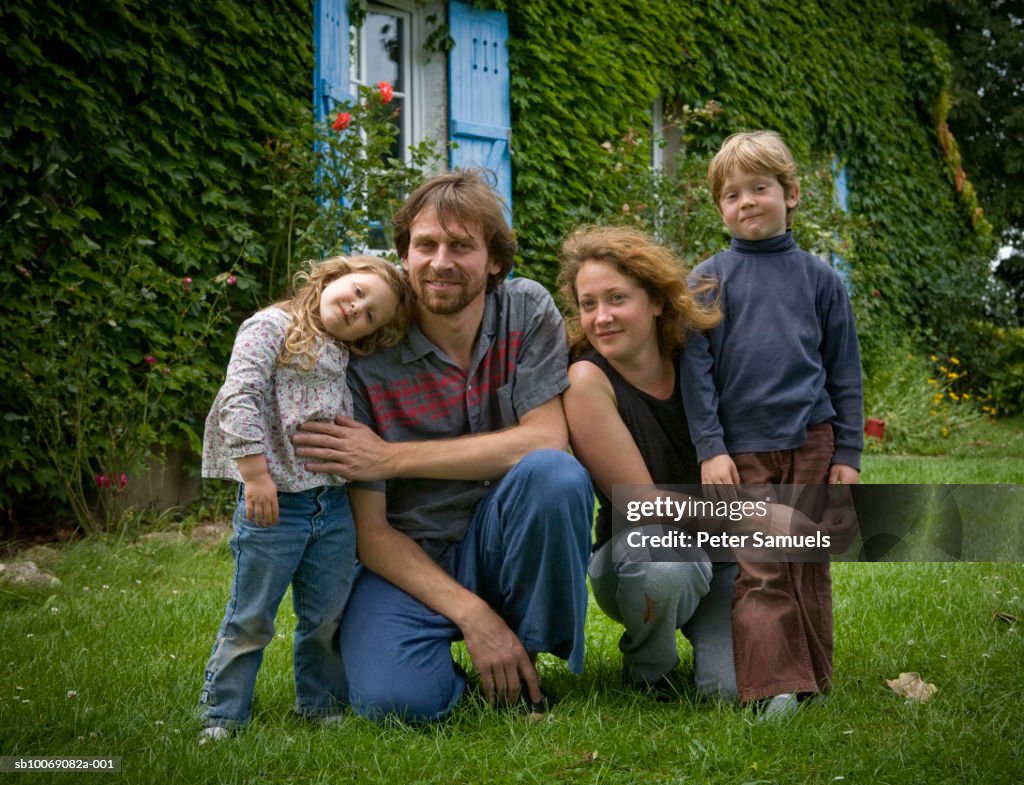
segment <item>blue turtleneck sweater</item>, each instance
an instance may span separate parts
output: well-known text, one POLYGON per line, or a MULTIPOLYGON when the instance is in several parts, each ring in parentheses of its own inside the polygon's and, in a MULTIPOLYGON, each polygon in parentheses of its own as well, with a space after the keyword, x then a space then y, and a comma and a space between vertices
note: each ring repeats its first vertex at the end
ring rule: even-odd
POLYGON ((835 452, 831 463, 859 468, 863 442, 863 398, 860 359, 853 311, 845 288, 835 269, 797 246, 790 232, 758 242, 732 238, 731 247, 698 265, 693 272, 694 279, 715 279, 723 317, 720 324, 707 332, 689 334, 685 350, 682 392, 692 438, 701 461, 722 453, 765 452, 795 449, 805 443, 807 426, 832 420, 835 437, 835 452))

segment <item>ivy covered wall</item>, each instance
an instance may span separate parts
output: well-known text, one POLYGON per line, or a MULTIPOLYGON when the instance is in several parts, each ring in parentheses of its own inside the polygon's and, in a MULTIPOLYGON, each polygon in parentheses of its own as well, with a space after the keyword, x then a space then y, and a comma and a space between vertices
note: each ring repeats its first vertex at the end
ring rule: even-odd
MULTIPOLYGON (((676 187, 699 189, 699 177, 708 156, 730 132, 771 127, 783 134, 803 164, 835 158, 847 169, 851 217, 844 225, 844 255, 851 266, 861 334, 870 355, 882 338, 915 331, 938 352, 965 351, 978 340, 970 325, 986 315, 987 264, 993 253, 990 231, 958 162, 955 142, 945 129, 947 54, 934 36, 910 22, 910 3, 872 0, 789 3, 766 0, 709 0, 699 3, 668 3, 655 0, 569 0, 557 4, 542 0, 508 0, 512 81, 514 195, 523 271, 550 284, 561 237, 580 221, 622 219, 624 171, 638 172, 649 162, 650 148, 643 138, 654 99, 661 93, 668 112, 681 119, 689 176, 676 187)), ((693 210, 678 221, 708 221, 708 211, 693 210)), ((702 255, 728 242, 721 234, 702 255)), ((691 230, 689 237, 706 237, 708 232, 691 230)))
POLYGON ((0 11, 0 188, 0 296, 3 302, 0 341, 0 508, 9 522, 47 527, 68 519, 91 520, 94 515, 82 505, 104 502, 99 517, 113 518, 140 478, 135 472, 154 446, 196 444, 209 403, 222 379, 237 320, 254 308, 284 226, 276 206, 275 143, 309 115, 312 61, 312 4, 285 0, 204 2, 9 0, 0 11))

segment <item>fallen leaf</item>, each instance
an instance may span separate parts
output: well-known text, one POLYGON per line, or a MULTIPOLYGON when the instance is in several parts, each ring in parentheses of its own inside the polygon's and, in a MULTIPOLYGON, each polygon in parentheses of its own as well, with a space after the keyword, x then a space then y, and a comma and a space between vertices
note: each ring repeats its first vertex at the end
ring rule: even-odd
POLYGON ((886 683, 894 692, 910 701, 928 702, 937 691, 937 687, 933 684, 924 682, 919 673, 915 672, 906 672, 900 674, 897 679, 887 679, 886 683))
POLYGON ((1000 611, 995 611, 992 616, 992 623, 1001 622, 1007 625, 1012 625, 1018 621, 1018 617, 1011 613, 1000 611))

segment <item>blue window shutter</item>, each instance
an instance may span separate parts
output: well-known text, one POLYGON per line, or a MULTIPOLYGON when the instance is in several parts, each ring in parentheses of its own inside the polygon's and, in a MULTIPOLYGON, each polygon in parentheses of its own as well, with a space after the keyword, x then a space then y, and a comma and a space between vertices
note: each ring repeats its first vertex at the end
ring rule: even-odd
POLYGON ((450 154, 451 168, 481 167, 494 173, 496 190, 505 199, 511 211, 511 165, 509 145, 511 126, 510 99, 510 83, 507 52, 508 22, 505 12, 477 10, 465 3, 452 0, 449 7, 449 27, 454 46, 449 55, 449 89, 450 139, 454 144, 450 154))
POLYGON ((314 11, 315 62, 313 98, 317 120, 323 120, 333 112, 337 104, 350 99, 349 52, 349 26, 347 0, 316 0, 314 11))
POLYGON ((845 166, 840 165, 839 160, 835 158, 832 165, 834 177, 835 202, 843 212, 848 212, 848 186, 847 175, 845 166))

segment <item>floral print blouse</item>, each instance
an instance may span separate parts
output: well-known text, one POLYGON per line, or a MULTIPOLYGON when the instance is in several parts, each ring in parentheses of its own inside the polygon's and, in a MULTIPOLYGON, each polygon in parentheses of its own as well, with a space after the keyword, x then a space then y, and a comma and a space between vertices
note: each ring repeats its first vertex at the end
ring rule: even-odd
POLYGON ((337 414, 352 416, 352 400, 346 380, 349 350, 333 340, 318 346, 320 353, 312 368, 307 370, 295 363, 280 365, 277 359, 292 317, 278 308, 269 307, 248 318, 238 330, 224 383, 217 395, 205 424, 202 467, 202 477, 242 480, 234 459, 253 454, 265 454, 272 480, 280 492, 297 492, 321 486, 345 484, 345 479, 331 474, 309 472, 296 456, 290 438, 301 423, 310 420, 332 421, 337 414))

